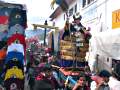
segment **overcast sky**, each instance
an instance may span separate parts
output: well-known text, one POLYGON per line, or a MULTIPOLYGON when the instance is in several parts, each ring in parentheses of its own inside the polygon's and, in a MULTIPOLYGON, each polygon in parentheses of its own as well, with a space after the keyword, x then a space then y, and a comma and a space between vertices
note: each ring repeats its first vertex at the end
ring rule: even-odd
POLYGON ((39 23, 42 24, 43 23, 44 24, 45 19, 49 19, 47 18, 49 17, 51 13, 51 9, 50 4, 52 0, 3 0, 1 1, 6 1, 12 3, 10 2, 15 3, 26 4, 28 10, 27 13, 28 22, 26 23, 28 23, 28 27, 31 28, 32 28, 31 25, 31 24, 35 23, 39 23))

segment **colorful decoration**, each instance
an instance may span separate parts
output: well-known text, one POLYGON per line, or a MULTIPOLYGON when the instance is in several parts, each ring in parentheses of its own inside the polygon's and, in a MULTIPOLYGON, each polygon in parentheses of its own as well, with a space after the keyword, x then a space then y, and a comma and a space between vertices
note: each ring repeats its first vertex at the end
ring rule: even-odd
POLYGON ((9 4, 3 3, 6 4, 5 7, 5 8, 1 6, 0 9, 0 36, 1 42, 5 37, 7 38, 6 40, 8 48, 7 47, 6 56, 5 53, 6 52, 1 51, 1 57, 3 57, 5 56, 4 61, 4 65, 5 65, 3 73, 4 77, 3 79, 4 81, 4 85, 6 90, 18 90, 16 89, 24 90, 24 70, 25 58, 26 54, 25 56, 26 47, 25 40, 25 34, 24 36, 27 21, 26 12, 27 11, 22 9, 24 8, 19 8, 19 4, 12 7, 10 8, 6 6, 9 4))
POLYGON ((74 21, 71 23, 69 23, 68 19, 65 24, 64 31, 64 33, 62 37, 62 40, 60 40, 60 50, 61 60, 62 66, 65 66, 65 67, 68 66, 68 62, 70 67, 71 67, 72 66, 75 66, 76 68, 76 64, 78 67, 80 64, 80 68, 82 65, 84 68, 85 64, 84 65, 81 63, 86 62, 85 60, 86 52, 88 51, 89 45, 89 40, 91 37, 91 35, 89 31, 90 31, 90 27, 87 31, 86 28, 81 24, 80 20, 81 22, 82 16, 78 13, 77 13, 74 15, 73 16, 74 21), (78 62, 79 64, 79 65, 75 63, 78 62), (71 61, 72 63, 70 66, 71 61), (65 65, 66 63, 66 66, 65 65))

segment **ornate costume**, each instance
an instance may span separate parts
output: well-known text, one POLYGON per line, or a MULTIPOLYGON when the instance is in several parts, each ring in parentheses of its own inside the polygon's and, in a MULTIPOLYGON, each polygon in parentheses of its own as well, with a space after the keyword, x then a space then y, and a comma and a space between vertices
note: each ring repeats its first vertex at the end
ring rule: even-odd
MULTIPOLYGON (((61 53, 61 57, 63 60, 67 60, 68 62, 68 60, 72 61, 81 62, 81 63, 85 61, 86 52, 88 51, 89 45, 89 40, 91 37, 91 35, 87 29, 86 31, 86 28, 82 25, 80 21, 82 18, 80 14, 78 13, 76 13, 73 17, 74 21, 71 23, 70 23, 67 21, 66 21, 64 29, 64 33, 62 39, 60 43, 61 47, 60 45, 61 53)), ((80 64, 80 66, 84 66, 86 64, 82 65, 84 64, 80 64)))

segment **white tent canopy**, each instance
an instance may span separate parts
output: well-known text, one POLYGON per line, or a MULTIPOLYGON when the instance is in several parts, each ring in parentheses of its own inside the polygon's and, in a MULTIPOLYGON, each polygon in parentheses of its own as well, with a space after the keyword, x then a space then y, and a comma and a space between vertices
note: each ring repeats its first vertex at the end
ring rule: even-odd
POLYGON ((94 35, 93 34, 91 39, 90 42, 90 52, 93 52, 91 53, 95 55, 98 54, 104 56, 113 58, 114 59, 120 60, 120 30, 110 30, 108 31, 96 33, 94 35))

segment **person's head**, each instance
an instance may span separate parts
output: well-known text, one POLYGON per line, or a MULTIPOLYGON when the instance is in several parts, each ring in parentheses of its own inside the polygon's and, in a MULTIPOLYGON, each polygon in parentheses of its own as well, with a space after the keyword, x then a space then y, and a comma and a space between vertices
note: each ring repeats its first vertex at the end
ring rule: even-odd
POLYGON ((86 84, 86 78, 84 72, 81 72, 79 78, 78 82, 81 86, 85 86, 86 84))
POLYGON ((109 72, 106 70, 101 70, 103 71, 99 71, 101 72, 97 75, 102 78, 104 82, 108 83, 109 81, 109 77, 111 76, 110 72, 109 72))
POLYGON ((75 22, 75 23, 79 24, 82 18, 82 17, 79 12, 77 14, 76 12, 74 16, 73 14, 73 18, 75 22))
POLYGON ((45 74, 45 77, 50 77, 52 75, 51 68, 52 67, 46 66, 42 68, 42 70, 45 74))

